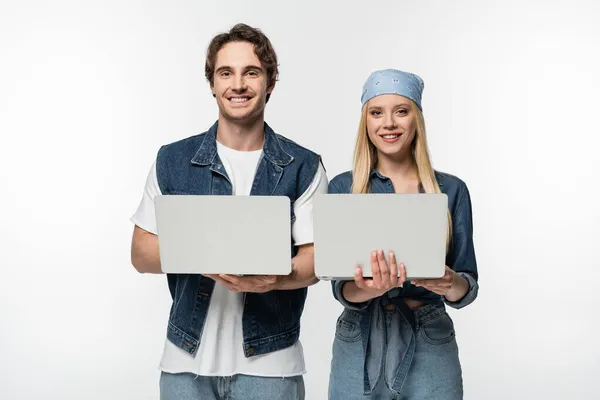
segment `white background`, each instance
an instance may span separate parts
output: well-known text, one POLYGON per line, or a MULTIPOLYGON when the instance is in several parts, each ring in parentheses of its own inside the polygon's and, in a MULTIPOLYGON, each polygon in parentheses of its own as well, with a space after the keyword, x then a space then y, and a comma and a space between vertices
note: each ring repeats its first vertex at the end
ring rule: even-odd
MULTIPOLYGON (((322 154, 330 178, 349 168, 359 115, 361 86, 372 69, 392 67, 417 73, 425 79, 424 107, 434 168, 460 176, 471 189, 481 290, 476 302, 461 311, 450 310, 455 322, 463 367, 466 399, 596 399, 600 364, 595 301, 600 269, 596 251, 600 237, 598 136, 599 130, 600 7, 595 1, 372 1, 352 3, 347 1, 115 1, 1 1, 0 10, 0 399, 158 399, 158 368, 170 303, 165 276, 139 275, 128 262, 132 226, 128 219, 138 206, 147 173, 159 146, 204 131, 216 120, 217 108, 204 77, 204 52, 211 37, 240 21, 262 28, 276 47, 282 69, 265 117, 275 130, 322 154)), ((325 399, 334 326, 341 307, 333 299, 328 282, 310 288, 301 334, 309 370, 306 376, 307 399, 325 399)))

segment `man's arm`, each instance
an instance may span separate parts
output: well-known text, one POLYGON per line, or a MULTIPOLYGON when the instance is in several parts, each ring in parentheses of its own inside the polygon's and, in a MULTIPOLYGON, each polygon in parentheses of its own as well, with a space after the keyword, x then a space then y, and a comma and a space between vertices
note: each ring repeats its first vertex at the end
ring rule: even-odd
POLYGON ((292 234, 295 242, 299 244, 296 256, 292 258, 293 271, 290 275, 283 277, 275 282, 275 290, 291 290, 310 286, 316 284, 319 280, 315 277, 314 266, 313 221, 313 203, 314 199, 317 194, 326 194, 328 190, 328 182, 325 169, 321 162, 319 164, 318 169, 309 187, 298 199, 295 204, 294 210, 296 215, 296 219, 292 226, 292 234))
POLYGON ((134 228, 131 247, 131 263, 139 273, 148 273, 159 274, 163 273, 161 269, 159 253, 158 238, 155 234, 151 233, 140 228, 136 225, 134 228))
POLYGON ((314 268, 314 246, 312 243, 299 246, 298 252, 296 256, 292 258, 293 270, 291 274, 280 278, 275 284, 274 290, 291 290, 310 286, 316 284, 319 280, 315 277, 314 268))

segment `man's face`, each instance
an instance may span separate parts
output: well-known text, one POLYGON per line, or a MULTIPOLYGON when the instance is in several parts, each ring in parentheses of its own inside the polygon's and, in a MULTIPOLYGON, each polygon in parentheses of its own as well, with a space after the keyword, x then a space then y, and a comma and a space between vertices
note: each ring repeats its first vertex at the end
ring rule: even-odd
POLYGON ((216 98, 220 113, 226 119, 240 123, 249 122, 262 115, 266 101, 266 95, 272 92, 273 87, 267 88, 268 77, 260 61, 254 52, 254 45, 249 42, 228 42, 217 54, 215 65, 214 82, 211 89, 216 98))

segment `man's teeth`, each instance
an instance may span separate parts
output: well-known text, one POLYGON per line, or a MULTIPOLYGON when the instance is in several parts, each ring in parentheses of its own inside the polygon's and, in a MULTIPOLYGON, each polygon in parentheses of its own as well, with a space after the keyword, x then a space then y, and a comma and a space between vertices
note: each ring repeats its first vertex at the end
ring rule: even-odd
POLYGON ((247 97, 244 97, 240 98, 231 98, 230 100, 233 102, 244 102, 248 100, 248 98, 247 97))
POLYGON ((383 135, 383 138, 387 139, 391 139, 396 138, 401 135, 397 134, 394 134, 392 135, 383 135))

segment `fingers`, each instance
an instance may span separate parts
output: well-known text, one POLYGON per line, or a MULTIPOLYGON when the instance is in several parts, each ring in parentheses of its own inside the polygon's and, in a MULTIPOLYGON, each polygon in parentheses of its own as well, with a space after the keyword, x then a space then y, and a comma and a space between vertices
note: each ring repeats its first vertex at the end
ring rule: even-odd
POLYGON ((380 273, 381 284, 382 288, 385 288, 390 286, 390 271, 387 263, 384 257, 384 255, 383 250, 379 250, 377 253, 377 262, 379 267, 380 273))
POLYGON ((241 280, 241 278, 233 275, 221 274, 219 274, 219 277, 228 282, 234 285, 239 285, 241 280))
POLYGON ((399 269, 400 267, 400 276, 398 280, 398 286, 403 287, 403 285, 406 280, 406 269, 404 264, 402 263, 401 262, 399 269))
POLYGON ((363 278, 362 273, 362 269, 359 267, 357 267, 354 274, 354 280, 357 287, 361 289, 365 289, 368 287, 365 279, 363 278))
POLYGON ((378 256, 376 251, 375 251, 371 253, 371 260, 372 278, 373 282, 372 282, 375 287, 379 287, 381 282, 381 277, 378 260, 378 256))
POLYGON ((395 255, 391 250, 388 257, 390 261, 389 263, 390 269, 390 286, 393 287, 397 287, 398 283, 398 269, 397 262, 395 256, 395 255))
POLYGON ((227 287, 228 290, 236 292, 240 291, 240 289, 235 285, 234 284, 218 275, 207 275, 205 276, 209 277, 214 280, 218 283, 226 287, 227 287))

